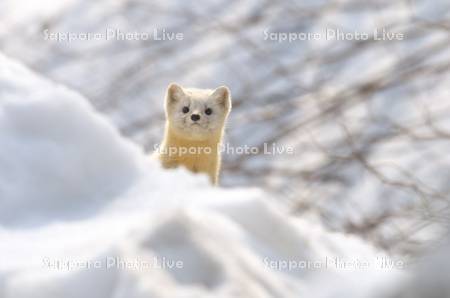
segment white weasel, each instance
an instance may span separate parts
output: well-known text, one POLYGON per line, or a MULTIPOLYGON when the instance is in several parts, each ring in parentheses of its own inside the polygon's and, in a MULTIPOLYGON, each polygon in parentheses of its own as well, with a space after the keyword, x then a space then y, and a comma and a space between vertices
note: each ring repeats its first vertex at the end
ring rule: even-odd
POLYGON ((224 132, 225 123, 232 107, 230 93, 228 87, 222 86, 214 90, 204 89, 184 88, 172 82, 168 87, 165 100, 166 126, 164 139, 160 147, 159 158, 164 168, 174 168, 179 166, 183 166, 195 173, 207 173, 213 185, 217 185, 218 181, 221 164, 220 147, 224 132))

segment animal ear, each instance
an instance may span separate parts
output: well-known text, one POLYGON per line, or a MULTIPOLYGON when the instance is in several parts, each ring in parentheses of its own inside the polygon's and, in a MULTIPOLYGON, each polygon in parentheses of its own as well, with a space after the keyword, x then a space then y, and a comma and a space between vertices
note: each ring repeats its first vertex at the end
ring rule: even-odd
POLYGON ((231 98, 229 89, 225 86, 220 86, 211 93, 210 97, 215 101, 221 105, 227 110, 231 110, 231 98))
POLYGON ((166 101, 167 104, 171 104, 181 100, 184 95, 184 92, 182 87, 175 83, 170 83, 167 89, 166 100, 166 101))

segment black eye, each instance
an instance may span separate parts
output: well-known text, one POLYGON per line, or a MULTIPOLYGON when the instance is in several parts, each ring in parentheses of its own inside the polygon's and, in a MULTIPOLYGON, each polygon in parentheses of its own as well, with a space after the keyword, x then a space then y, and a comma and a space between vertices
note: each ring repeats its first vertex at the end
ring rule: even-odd
POLYGON ((205 111, 206 116, 207 115, 211 115, 212 113, 212 109, 211 108, 207 108, 205 111))
POLYGON ((186 114, 187 113, 189 112, 189 107, 185 106, 184 108, 183 106, 182 112, 186 114))

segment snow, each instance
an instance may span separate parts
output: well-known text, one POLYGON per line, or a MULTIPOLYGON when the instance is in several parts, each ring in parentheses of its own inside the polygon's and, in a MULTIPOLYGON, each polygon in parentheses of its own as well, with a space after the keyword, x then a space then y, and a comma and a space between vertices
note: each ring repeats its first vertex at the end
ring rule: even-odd
MULTIPOLYGON (((61 86, 54 86, 49 82, 40 79, 32 80, 26 79, 33 75, 22 70, 20 66, 15 64, 0 71, 0 77, 2 90, 0 129, 2 144, 0 148, 0 162, 2 169, 0 176, 0 211, 1 223, 9 225, 35 223, 42 217, 46 220, 50 215, 55 218, 63 213, 76 213, 88 207, 102 204, 106 198, 117 195, 124 191, 137 176, 139 172, 139 160, 135 157, 137 149, 127 143, 115 145, 120 138, 115 129, 103 119, 99 117, 89 117, 93 112, 91 107, 77 94, 61 86), (15 81, 10 78, 25 76, 23 80, 15 81), (45 104, 51 100, 51 105, 45 104)), ((8 64, 5 57, 1 57, 0 64, 8 64)))
POLYGON ((150 157, 146 155, 135 145, 122 137, 112 125, 95 111, 81 95, 35 74, 4 56, 0 56, 0 220, 0 298, 46 297, 298 297, 305 294, 311 297, 334 297, 335 290, 347 297, 368 297, 375 286, 398 278, 400 270, 377 268, 376 263, 388 257, 354 236, 329 232, 316 221, 290 216, 282 206, 271 202, 268 194, 259 189, 243 188, 220 189, 209 186, 206 177, 192 175, 183 170, 165 171, 150 157), (344 268, 332 265, 324 266, 324 259, 331 263, 334 258, 355 263, 344 268), (357 292, 351 289, 356 279, 363 285, 357 292), (368 262, 369 267, 359 268, 356 261, 368 262), (304 266, 305 262, 316 262, 319 267, 304 266))
POLYGON ((390 297, 406 298, 435 297, 450 297, 450 286, 448 282, 448 278, 450 275, 450 260, 448 257, 448 252, 450 248, 449 235, 447 237, 436 249, 436 247, 430 250, 425 257, 423 257, 413 269, 414 273, 402 282, 396 289, 392 291, 395 295, 391 295, 390 297))

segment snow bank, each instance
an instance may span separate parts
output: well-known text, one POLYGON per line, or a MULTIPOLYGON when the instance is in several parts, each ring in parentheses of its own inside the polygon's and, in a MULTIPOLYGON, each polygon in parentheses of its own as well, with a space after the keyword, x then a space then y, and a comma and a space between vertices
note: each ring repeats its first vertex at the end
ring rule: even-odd
POLYGON ((356 238, 327 232, 318 224, 290 217, 278 206, 269 202, 264 193, 254 189, 225 190, 209 187, 206 177, 189 175, 186 171, 163 171, 138 149, 119 135, 116 130, 92 109, 80 95, 39 77, 0 55, 0 211, 0 298, 44 297, 298 297, 303 294, 312 297, 330 297, 338 285, 348 294, 356 277, 366 276, 366 286, 357 292, 352 291, 354 297, 367 297, 372 285, 394 272, 375 268, 358 268, 353 264, 343 268, 336 261, 366 261, 373 265, 382 255, 356 238), (348 281, 347 286, 334 281, 343 279, 348 281), (325 276, 331 287, 324 287, 325 276))
POLYGON ((1 68, 0 73, 0 137, 1 141, 0 152, 0 223, 7 225, 23 225, 72 216, 78 217, 86 210, 92 211, 112 197, 116 196, 125 190, 139 174, 139 162, 137 149, 120 140, 120 137, 113 127, 100 117, 95 115, 91 108, 79 95, 64 88, 38 78, 18 65, 7 61, 5 57, 0 57, 1 68))

